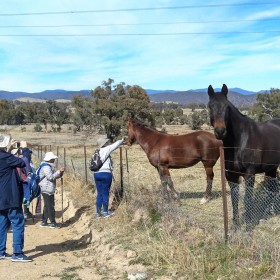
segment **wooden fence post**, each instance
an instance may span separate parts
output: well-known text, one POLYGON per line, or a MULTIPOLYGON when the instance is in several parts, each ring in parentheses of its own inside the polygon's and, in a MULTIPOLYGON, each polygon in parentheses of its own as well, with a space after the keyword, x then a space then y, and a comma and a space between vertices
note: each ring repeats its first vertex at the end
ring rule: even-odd
POLYGON ((84 161, 85 171, 85 175, 86 185, 88 183, 88 179, 87 164, 87 155, 86 146, 84 146, 84 161))
POLYGON ((228 239, 228 214, 227 201, 226 182, 225 175, 225 171, 224 152, 224 148, 220 146, 219 148, 220 154, 220 158, 221 174, 222 192, 223 207, 224 223, 224 232, 225 240, 227 243, 228 239))

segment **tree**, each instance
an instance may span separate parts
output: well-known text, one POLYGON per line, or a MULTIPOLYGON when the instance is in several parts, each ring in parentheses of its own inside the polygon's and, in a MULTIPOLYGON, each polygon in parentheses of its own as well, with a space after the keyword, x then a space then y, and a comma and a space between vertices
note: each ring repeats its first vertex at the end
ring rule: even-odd
POLYGON ((257 121, 265 121, 273 118, 280 117, 280 106, 279 108, 280 100, 280 90, 272 88, 269 93, 271 94, 267 93, 258 94, 257 97, 256 103, 253 105, 251 113, 257 121))
POLYGON ((93 99, 92 98, 88 98, 81 95, 78 95, 73 97, 72 102, 73 109, 71 113, 72 121, 77 131, 78 131, 82 130, 85 125, 86 129, 89 133, 96 127, 100 126, 100 119, 93 115, 94 109, 93 99))
POLYGON ((193 130, 199 130, 203 124, 208 123, 208 113, 206 109, 199 111, 195 111, 189 115, 187 119, 187 123, 191 128, 193 130))
POLYGON ((67 104, 61 103, 57 103, 57 102, 53 100, 49 100, 46 102, 48 119, 49 120, 52 126, 53 131, 56 131, 60 132, 62 124, 63 124, 67 123, 69 119, 69 115, 67 109, 67 104))
POLYGON ((81 127, 81 123, 91 125, 91 129, 98 128, 99 132, 106 134, 111 140, 115 140, 120 134, 126 135, 127 118, 128 114, 133 116, 136 115, 144 120, 148 120, 150 124, 154 124, 153 118, 150 109, 150 100, 145 90, 139 86, 135 85, 133 86, 127 85, 123 82, 114 85, 114 80, 109 78, 107 81, 103 81, 102 84, 91 91, 92 99, 87 99, 80 97, 73 98, 73 103, 74 109, 73 114, 73 120, 75 125, 81 127))
POLYGON ((9 125, 12 124, 16 124, 15 117, 15 109, 13 103, 6 100, 0 100, 0 124, 5 124, 9 125))

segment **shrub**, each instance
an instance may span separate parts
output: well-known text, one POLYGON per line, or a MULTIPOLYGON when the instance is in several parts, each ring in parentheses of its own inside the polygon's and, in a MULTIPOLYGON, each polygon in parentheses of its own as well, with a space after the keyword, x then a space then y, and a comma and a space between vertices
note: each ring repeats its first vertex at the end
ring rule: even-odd
POLYGON ((36 124, 34 127, 34 131, 36 132, 40 132, 44 129, 43 128, 40 124, 36 124))

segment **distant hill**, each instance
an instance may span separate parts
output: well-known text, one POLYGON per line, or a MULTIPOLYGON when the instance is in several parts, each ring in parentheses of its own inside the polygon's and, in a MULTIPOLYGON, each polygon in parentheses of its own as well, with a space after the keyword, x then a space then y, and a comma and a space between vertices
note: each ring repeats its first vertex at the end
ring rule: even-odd
MULTIPOLYGON (((171 102, 186 105, 194 103, 207 105, 209 99, 208 96, 207 91, 198 91, 190 90, 188 91, 166 92, 161 92, 156 94, 152 94, 148 96, 152 102, 171 102)), ((229 91, 228 98, 234 105, 239 106, 246 106, 254 104, 256 100, 257 93, 248 95, 244 95, 240 93, 230 90, 229 91)))
MULTIPOLYGON (((5 99, 10 101, 15 100, 33 102, 43 101, 50 100, 56 100, 59 102, 68 102, 76 95, 90 96, 90 90, 71 91, 60 89, 54 90, 47 90, 40 92, 35 93, 19 92, 0 91, 0 99, 5 99)), ((147 94, 152 102, 171 102, 186 105, 193 103, 204 104, 206 105, 208 102, 207 87, 203 89, 194 89, 185 91, 167 90, 160 90, 146 89, 147 94)), ((237 106, 245 106, 252 105, 256 100, 257 92, 248 91, 243 89, 237 88, 229 89, 229 100, 237 106)), ((267 91, 261 91, 262 93, 267 91)))
POLYGON ((56 90, 47 90, 40 92, 36 93, 18 92, 0 91, 0 99, 5 99, 10 101, 14 100, 18 100, 22 98, 29 98, 30 100, 35 99, 49 100, 53 100, 62 99, 71 100, 73 96, 78 95, 90 96, 90 90, 70 91, 58 89, 56 90))

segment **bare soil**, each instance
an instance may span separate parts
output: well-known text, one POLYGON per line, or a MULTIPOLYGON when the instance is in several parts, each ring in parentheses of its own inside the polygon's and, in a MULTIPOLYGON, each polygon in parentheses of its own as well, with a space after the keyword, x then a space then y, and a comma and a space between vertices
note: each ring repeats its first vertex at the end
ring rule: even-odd
MULTIPOLYGON (((53 279, 76 280, 80 279, 84 280, 119 279, 128 279, 128 275, 145 270, 141 265, 129 265, 130 258, 135 257, 132 252, 122 250, 120 247, 110 243, 108 239, 109 235, 102 229, 106 228, 106 224, 111 223, 115 217, 96 220, 94 217, 94 211, 90 206, 86 206, 76 209, 64 194, 64 207, 63 223, 60 229, 40 228, 41 216, 37 214, 33 222, 32 220, 27 220, 25 228, 25 244, 24 253, 33 259, 33 262, 22 263, 20 262, 12 262, 10 259, 0 260, 0 279, 53 279)), ((56 194, 56 214, 58 223, 62 221, 61 212, 61 194, 60 192, 56 194)), ((7 253, 12 254, 12 231, 9 231, 8 236, 7 249, 7 253)))

